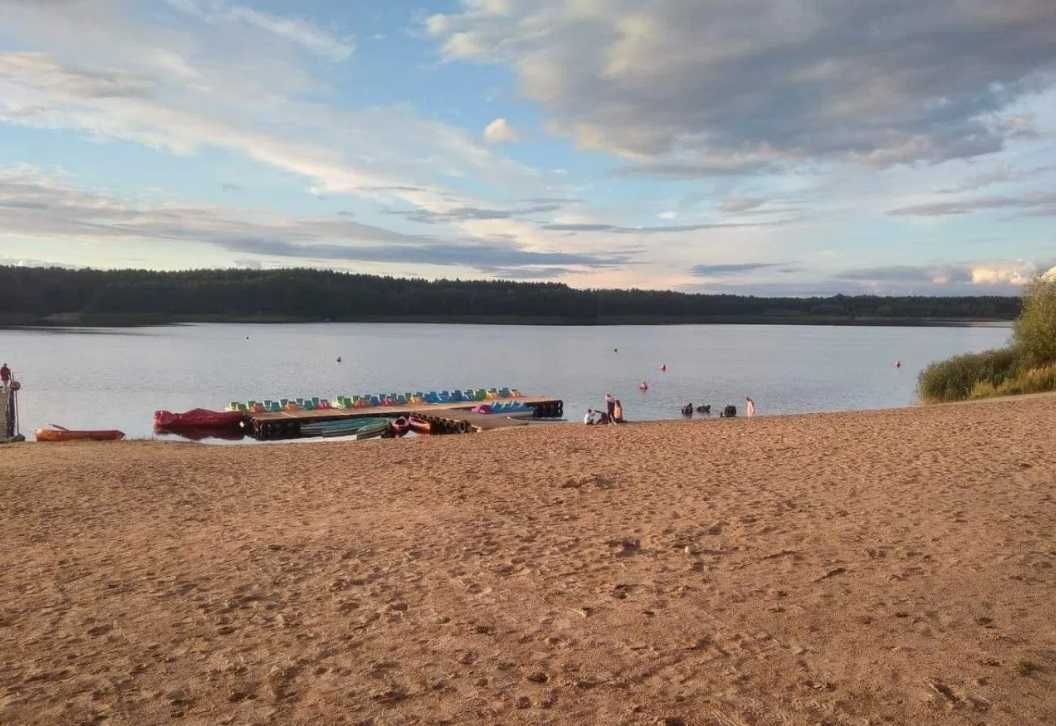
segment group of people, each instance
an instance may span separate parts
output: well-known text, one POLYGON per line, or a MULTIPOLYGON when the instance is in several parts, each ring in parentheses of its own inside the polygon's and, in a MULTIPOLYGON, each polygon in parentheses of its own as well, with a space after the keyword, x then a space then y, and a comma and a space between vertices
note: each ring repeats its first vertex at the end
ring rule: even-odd
POLYGON ((589 425, 616 424, 624 423, 624 417, 622 403, 610 393, 605 393, 605 411, 589 409, 584 417, 584 424, 589 425))
MULTIPOLYGON (((693 403, 687 403, 682 407, 681 412, 684 417, 692 417, 695 411, 700 414, 711 415, 711 408, 710 404, 698 406, 694 409, 693 403)), ((754 400, 750 397, 746 397, 745 402, 745 416, 750 418, 755 416, 756 408, 754 400)), ((728 405, 720 411, 720 417, 735 417, 737 413, 736 407, 732 405, 728 405)))

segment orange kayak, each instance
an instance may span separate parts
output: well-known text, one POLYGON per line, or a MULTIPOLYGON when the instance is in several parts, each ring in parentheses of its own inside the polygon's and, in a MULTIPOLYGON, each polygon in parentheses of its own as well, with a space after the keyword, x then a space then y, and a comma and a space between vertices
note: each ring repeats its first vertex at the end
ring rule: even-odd
POLYGON ((115 430, 83 430, 51 429, 38 429, 35 433, 36 441, 41 442, 90 441, 110 441, 124 439, 125 433, 115 430))

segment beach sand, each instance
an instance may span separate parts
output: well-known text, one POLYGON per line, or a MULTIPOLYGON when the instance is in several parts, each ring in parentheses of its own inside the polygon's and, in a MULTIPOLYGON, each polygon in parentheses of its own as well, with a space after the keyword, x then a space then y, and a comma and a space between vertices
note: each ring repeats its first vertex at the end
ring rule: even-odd
POLYGON ((1054 724, 1056 716, 1056 397, 878 412, 592 427, 571 424, 417 440, 226 447, 154 443, 18 445, 0 451, 0 723, 16 724, 472 723, 649 724, 1054 724))

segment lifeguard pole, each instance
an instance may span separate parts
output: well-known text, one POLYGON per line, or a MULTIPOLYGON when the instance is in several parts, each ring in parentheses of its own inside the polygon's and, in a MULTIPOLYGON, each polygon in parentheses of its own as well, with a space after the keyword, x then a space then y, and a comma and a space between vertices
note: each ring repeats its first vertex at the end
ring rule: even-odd
POLYGON ((17 416, 17 392, 19 388, 18 384, 13 379, 9 382, 0 386, 0 441, 13 441, 22 440, 19 431, 17 416))
POLYGON ((9 385, 3 384, 0 388, 2 395, 0 398, 0 433, 5 441, 14 437, 14 401, 14 393, 9 385))

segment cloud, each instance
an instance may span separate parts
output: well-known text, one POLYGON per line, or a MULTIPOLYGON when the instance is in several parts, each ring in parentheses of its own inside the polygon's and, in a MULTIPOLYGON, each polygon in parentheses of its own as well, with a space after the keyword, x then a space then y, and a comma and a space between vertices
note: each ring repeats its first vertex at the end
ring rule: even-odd
POLYGON ((933 282, 936 278, 949 280, 955 277, 961 282, 966 282, 970 280, 967 268, 935 267, 923 267, 904 265, 866 268, 845 271, 837 275, 838 279, 868 282, 933 282))
POLYGON ((457 207, 441 212, 434 212, 423 209, 401 210, 391 210, 390 214, 398 215, 409 221, 426 224, 451 223, 470 221, 503 220, 558 210, 562 205, 554 203, 543 203, 525 207, 508 209, 494 209, 474 207, 457 207))
MULTIPOLYGON (((482 270, 526 268, 540 278, 548 267, 602 269, 629 263, 628 253, 588 253, 526 249, 513 240, 481 241, 407 234, 342 218, 293 218, 250 212, 239 214, 217 208, 134 204, 110 195, 83 191, 61 180, 25 166, 0 170, 0 217, 5 221, 0 234, 23 239, 72 239, 103 242, 203 243, 238 254, 317 261, 336 261, 465 267, 482 270)), ((247 258, 239 258, 237 263, 243 266, 247 258)))
POLYGON ((8 266, 19 267, 33 267, 56 268, 66 269, 71 270, 86 269, 80 266, 72 265, 51 261, 29 258, 0 257, 0 267, 8 266))
POLYGON ((695 265, 691 271, 693 275, 700 277, 721 277, 736 276, 752 272, 781 268, 783 272, 790 270, 785 263, 736 263, 734 264, 703 264, 695 265))
POLYGON ((719 206, 720 211, 729 214, 741 213, 756 210, 767 202, 766 198, 746 197, 731 197, 722 201, 719 206))
MULTIPOLYGON (((18 79, 31 79, 42 91, 72 100, 86 102, 97 101, 104 102, 111 99, 145 99, 151 96, 156 87, 155 83, 148 78, 117 70, 100 71, 83 69, 75 72, 68 72, 45 53, 0 53, 0 78, 11 80, 18 79)), ((40 107, 23 109, 31 113, 44 111, 40 107)))
POLYGON ((692 3, 643 3, 632 0, 566 2, 562 0, 517 0, 502 13, 484 12, 476 0, 465 0, 461 11, 429 18, 425 30, 441 43, 441 53, 450 60, 506 64, 516 73, 522 93, 546 108, 550 129, 574 139, 582 147, 609 150, 633 160, 626 173, 685 176, 739 173, 813 160, 845 160, 873 166, 974 157, 1000 150, 1007 140, 1035 132, 1032 119, 1014 104, 1053 84, 1056 67, 1056 17, 1050 0, 939 0, 925 4, 906 2, 854 2, 818 4, 807 0, 715 0, 692 3))
POLYGON ((838 295, 947 296, 1018 296, 1022 294, 1023 286, 1049 264, 1020 260, 991 260, 918 265, 898 265, 854 268, 835 273, 815 271, 813 275, 805 268, 786 269, 786 263, 753 263, 706 266, 698 266, 704 274, 697 275, 709 281, 681 286, 682 291, 727 294, 802 297, 838 295), (802 279, 756 278, 750 273, 770 271, 797 271, 802 279))
POLYGON ((479 201, 464 195, 449 199, 451 188, 465 179, 524 195, 536 191, 539 177, 533 169, 497 155, 465 129, 419 117, 411 107, 370 105, 349 110, 325 76, 299 58, 260 41, 260 29, 249 23, 260 18, 237 10, 251 5, 207 0, 168 0, 188 23, 174 23, 154 10, 139 12, 126 0, 49 4, 0 1, 0 47, 29 48, 39 52, 0 52, 0 123, 73 131, 94 139, 131 142, 181 156, 221 149, 302 177, 321 193, 395 199, 435 211, 479 201))
POLYGON ((495 267, 482 270, 498 278, 512 280, 552 280, 577 272, 571 268, 559 267, 495 267))
POLYGON ((602 223, 553 223, 542 225, 542 229, 552 231, 573 233, 586 232, 604 232, 618 234, 633 234, 646 235, 679 233, 721 229, 777 226, 790 223, 796 220, 789 219, 763 222, 727 223, 709 223, 644 227, 628 227, 602 223))
POLYGON ((889 210, 888 215, 901 216, 915 216, 934 217, 964 215, 986 210, 999 210, 1004 209, 1013 210, 1029 216, 1056 216, 1056 193, 1032 193, 1019 197, 997 196, 983 196, 971 197, 959 200, 918 204, 889 210))
POLYGON ((568 205, 582 203, 583 199, 572 197, 530 197, 519 201, 522 203, 533 205, 568 205))
MULTIPOLYGON (((315 195, 353 195, 387 203, 395 201, 421 209, 423 217, 449 213, 447 221, 460 226, 464 236, 492 239, 496 230, 480 228, 481 219, 458 219, 455 210, 475 207, 479 200, 452 192, 443 182, 453 177, 472 177, 475 183, 486 182, 515 193, 537 188, 531 171, 496 156, 461 130, 418 118, 408 109, 371 108, 358 111, 339 111, 285 97, 275 98, 256 94, 251 78, 218 77, 205 87, 187 84, 141 62, 138 74, 109 68, 103 71, 66 64, 51 55, 35 53, 0 53, 0 121, 34 127, 73 129, 96 138, 128 141, 182 155, 213 149, 230 150, 262 164, 301 176, 315 195), (261 114, 245 114, 245 107, 270 106, 266 129, 254 126, 261 114)), ((534 238, 532 247, 546 247, 548 241, 534 238)))
POLYGON ((1030 281, 1038 272, 1038 264, 1025 261, 984 262, 942 264, 919 266, 903 265, 853 269, 837 275, 836 279, 875 284, 896 284, 900 285, 925 284, 939 287, 950 286, 997 287, 1004 288, 1019 287, 1030 281))
POLYGON ((225 3, 220 0, 209 2, 198 2, 194 0, 166 0, 168 5, 179 11, 209 23, 241 23, 266 32, 276 37, 302 47, 314 53, 334 61, 344 61, 355 52, 355 44, 350 38, 338 36, 306 20, 275 15, 245 6, 225 3))
POLYGON ((634 177, 664 177, 674 179, 695 179, 701 177, 723 177, 770 173, 781 171, 785 162, 777 158, 767 159, 756 155, 746 156, 727 153, 705 154, 706 159, 698 159, 702 154, 681 152, 683 159, 675 161, 651 160, 638 162, 620 167, 614 172, 617 176, 634 177), (694 160, 689 160, 690 155, 694 160))
POLYGON ((230 251, 261 255, 316 260, 469 267, 486 271, 498 268, 508 270, 520 267, 528 267, 537 270, 544 265, 578 265, 593 268, 613 267, 626 262, 625 258, 558 252, 536 252, 505 245, 482 243, 438 243, 423 245, 372 245, 368 246, 321 243, 300 244, 267 238, 229 238, 215 243, 230 251))
POLYGON ((487 143, 492 144, 511 143, 519 140, 519 135, 515 129, 503 118, 496 118, 485 127, 483 134, 483 138, 487 143))

